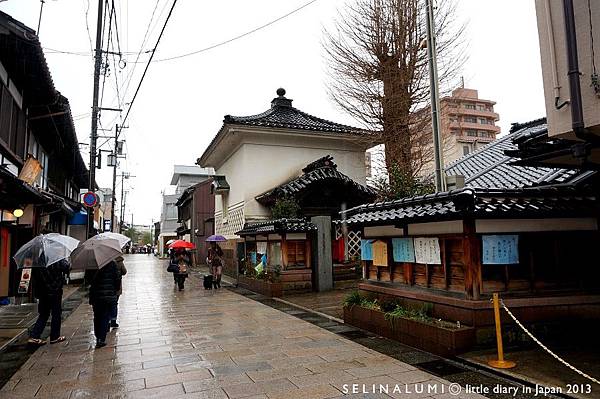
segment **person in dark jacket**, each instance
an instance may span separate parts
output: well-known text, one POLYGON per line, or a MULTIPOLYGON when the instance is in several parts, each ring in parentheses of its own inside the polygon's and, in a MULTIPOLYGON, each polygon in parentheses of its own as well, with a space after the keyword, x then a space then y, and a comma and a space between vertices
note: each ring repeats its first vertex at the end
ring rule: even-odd
POLYGON ((33 289, 34 295, 38 300, 38 318, 30 332, 30 336, 28 343, 36 345, 43 345, 47 342, 40 338, 42 333, 51 314, 52 316, 51 320, 50 343, 52 344, 64 341, 65 337, 60 335, 61 329, 62 302, 63 288, 65 276, 70 270, 70 263, 64 259, 47 267, 38 267, 32 269, 33 289))
MULTIPOLYGON (((117 300, 113 306, 111 313, 110 326, 112 328, 118 328, 119 324, 117 323, 118 311, 118 300, 122 292, 122 282, 117 291, 117 300)), ((128 272, 124 264, 124 257, 120 256, 114 260, 116 261, 118 272, 123 276, 128 272)))
POLYGON ((122 275, 115 261, 111 261, 110 263, 100 269, 96 274, 90 288, 89 297, 89 303, 93 306, 94 320, 94 331, 96 338, 96 348, 100 348, 106 346, 106 336, 109 330, 109 323, 113 309, 118 299, 117 293, 120 287, 122 275))

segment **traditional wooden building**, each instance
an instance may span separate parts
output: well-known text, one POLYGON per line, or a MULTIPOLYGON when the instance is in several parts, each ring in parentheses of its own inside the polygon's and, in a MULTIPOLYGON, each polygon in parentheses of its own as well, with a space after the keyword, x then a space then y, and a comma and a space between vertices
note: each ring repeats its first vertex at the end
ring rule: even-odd
POLYGON ((279 275, 277 279, 282 285, 282 293, 288 293, 303 292, 312 290, 313 282, 312 257, 312 241, 317 230, 314 224, 304 219, 277 219, 263 222, 248 223, 237 234, 244 238, 244 250, 246 267, 255 267, 261 262, 266 262, 265 267, 271 271, 276 270, 279 275))
POLYGON ((48 230, 68 234, 69 220, 80 208, 79 189, 87 186, 87 168, 80 154, 69 103, 55 88, 42 48, 35 31, 0 11, 0 245, 0 296, 15 295, 17 282, 17 270, 10 260, 12 255, 21 245, 43 230, 48 230))
POLYGON ((526 124, 515 125, 509 135, 449 166, 446 173, 463 177, 467 187, 440 193, 380 203, 362 205, 346 211, 344 217, 349 228, 363 233, 362 254, 365 281, 358 288, 383 297, 393 296, 410 305, 433 304, 432 316, 477 327, 486 327, 493 323, 489 299, 492 293, 499 292, 506 303, 524 323, 570 319, 600 319, 600 293, 597 246, 600 241, 598 222, 600 210, 596 172, 571 169, 524 167, 513 165, 514 159, 504 153, 515 147, 514 140, 527 134, 541 134, 547 128, 543 119, 526 124))
POLYGON ((196 245, 196 262, 203 263, 207 256, 207 244, 205 240, 214 233, 214 194, 212 194, 212 187, 213 179, 209 179, 193 185, 185 189, 175 204, 178 209, 178 221, 181 225, 177 230, 177 234, 179 238, 189 237, 190 241, 196 245))

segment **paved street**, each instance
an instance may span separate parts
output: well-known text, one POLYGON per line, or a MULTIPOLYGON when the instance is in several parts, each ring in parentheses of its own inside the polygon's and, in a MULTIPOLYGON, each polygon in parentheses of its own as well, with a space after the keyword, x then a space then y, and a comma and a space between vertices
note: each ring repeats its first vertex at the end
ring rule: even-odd
MULTIPOLYGON (((129 272, 124 279, 124 292, 120 302, 120 329, 110 333, 107 347, 95 351, 90 306, 84 303, 63 323, 63 334, 69 338, 64 344, 41 347, 1 390, 0 398, 174 398, 181 397, 206 398, 323 398, 343 396, 344 384, 359 384, 355 389, 379 390, 379 384, 388 384, 390 396, 451 398, 446 389, 449 383, 299 319, 227 290, 204 291, 196 278, 189 279, 183 292, 177 291, 162 262, 146 255, 128 255, 125 262, 129 272), (439 394, 415 393, 421 389, 436 386, 439 394), (401 392, 392 393, 395 383, 401 392)), ((386 395, 359 395, 355 397, 382 397, 386 395)))

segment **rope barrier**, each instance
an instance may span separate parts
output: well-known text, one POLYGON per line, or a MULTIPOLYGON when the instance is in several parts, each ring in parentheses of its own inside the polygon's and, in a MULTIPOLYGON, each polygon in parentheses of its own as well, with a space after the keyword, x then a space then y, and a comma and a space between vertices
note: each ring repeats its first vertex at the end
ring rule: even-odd
POLYGON ((600 385, 600 381, 597 379, 581 371, 570 364, 556 354, 547 347, 541 342, 530 332, 526 329, 523 325, 513 314, 508 308, 502 300, 499 300, 502 306, 513 320, 532 340, 553 357, 566 366, 578 374, 591 381, 599 385, 600 385))

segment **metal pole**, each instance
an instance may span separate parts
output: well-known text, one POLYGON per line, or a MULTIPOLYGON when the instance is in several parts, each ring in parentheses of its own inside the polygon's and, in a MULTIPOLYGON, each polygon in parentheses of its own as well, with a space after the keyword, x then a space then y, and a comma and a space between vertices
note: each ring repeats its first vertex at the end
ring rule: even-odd
MULTIPOLYGON (((98 7, 97 24, 96 39, 95 60, 94 71, 93 92, 92 115, 90 141, 90 154, 88 190, 95 193, 95 178, 97 143, 98 113, 98 105, 99 89, 100 73, 102 54, 102 21, 104 1, 98 0, 98 7)), ((91 207, 88 208, 88 220, 87 237, 93 236, 94 209, 91 207)))
POLYGON ((435 178, 436 192, 445 191, 446 187, 443 158, 443 150, 441 140, 439 108, 440 110, 439 95, 439 85, 436 54, 435 22, 434 18, 432 0, 426 0, 427 16, 427 44, 430 84, 431 107, 433 139, 435 170, 435 178))
POLYGON ((114 154, 115 158, 114 160, 115 164, 113 168, 112 192, 111 205, 111 231, 115 233, 116 226, 115 207, 116 203, 115 199, 116 191, 116 183, 118 160, 117 148, 118 144, 118 123, 115 126, 115 134, 114 141, 115 139, 114 148, 114 154))

